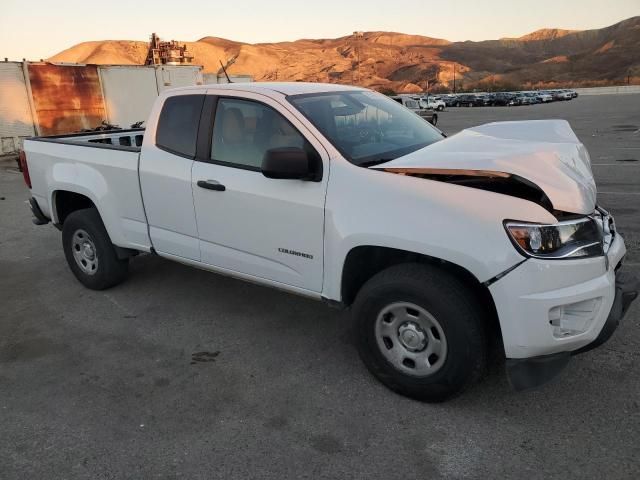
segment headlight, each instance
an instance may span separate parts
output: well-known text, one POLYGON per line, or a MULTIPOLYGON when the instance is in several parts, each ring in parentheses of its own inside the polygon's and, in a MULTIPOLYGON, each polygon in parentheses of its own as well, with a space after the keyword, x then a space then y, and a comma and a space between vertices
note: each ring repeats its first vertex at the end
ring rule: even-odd
POLYGON ((603 233, 601 228, 595 220, 589 217, 560 222, 552 225, 515 222, 509 221, 505 222, 505 227, 509 235, 519 250, 526 256, 549 259, 564 259, 600 256, 604 254, 603 245, 603 233))

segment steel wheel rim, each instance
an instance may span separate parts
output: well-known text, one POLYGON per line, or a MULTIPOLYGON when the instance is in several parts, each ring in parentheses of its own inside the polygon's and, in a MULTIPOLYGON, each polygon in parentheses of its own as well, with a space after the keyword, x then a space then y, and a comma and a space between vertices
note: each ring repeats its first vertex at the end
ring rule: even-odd
POLYGON ((375 324, 375 335, 377 344, 383 356, 393 367, 405 374, 418 377, 425 377, 433 374, 442 368, 447 356, 447 342, 442 327, 435 317, 423 308, 410 302, 398 302, 385 306, 378 315, 375 324))
POLYGON ((95 245, 90 235, 84 229, 79 229, 74 232, 72 239, 72 250, 74 259, 79 268, 85 273, 89 275, 94 275, 98 269, 98 257, 95 245))

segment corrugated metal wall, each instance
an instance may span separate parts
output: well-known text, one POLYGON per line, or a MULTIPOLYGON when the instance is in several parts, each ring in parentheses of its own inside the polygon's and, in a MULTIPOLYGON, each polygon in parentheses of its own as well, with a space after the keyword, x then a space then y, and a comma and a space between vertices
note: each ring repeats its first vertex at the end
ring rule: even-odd
POLYGON ((148 67, 136 66, 102 66, 98 68, 103 91, 108 122, 128 129, 134 122, 146 121, 154 102, 158 95, 156 80, 156 69, 152 66, 148 67))
MULTIPOLYGON (((16 152, 20 145, 20 138, 35 135, 49 135, 71 133, 98 127, 104 120, 127 129, 131 124, 147 119, 158 93, 170 88, 204 84, 201 66, 106 66, 40 63, 0 62, 0 154, 16 152)), ((238 82, 252 80, 247 76, 232 76, 232 80, 238 82)))
POLYGON ((33 119, 31 112, 22 63, 16 62, 0 62, 0 155, 16 152, 21 146, 22 140, 26 137, 35 135, 33 119))
POLYGON ((51 135, 78 131, 99 126, 106 117, 102 92, 96 65, 79 65, 29 64, 28 69, 33 101, 37 118, 39 135, 51 135))

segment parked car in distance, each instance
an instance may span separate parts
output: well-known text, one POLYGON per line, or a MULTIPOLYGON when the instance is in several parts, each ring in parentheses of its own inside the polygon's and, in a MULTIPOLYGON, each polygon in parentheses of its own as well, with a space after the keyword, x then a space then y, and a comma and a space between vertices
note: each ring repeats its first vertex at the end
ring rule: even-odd
POLYGON ((537 94, 538 98, 539 98, 541 103, 548 103, 553 101, 553 96, 547 92, 545 91, 538 91, 537 94))
POLYGON ((571 100, 574 98, 572 93, 568 90, 561 90, 559 93, 559 98, 566 101, 571 100))
POLYGON ((504 92, 499 92, 494 95, 493 100, 493 105, 496 106, 508 106, 513 100, 514 96, 512 93, 504 92))
POLYGON ((450 94, 442 96, 442 99, 447 107, 452 107, 456 106, 458 95, 454 94, 450 94))
POLYGON ((471 107, 484 106, 484 99, 481 98, 474 94, 464 94, 457 97, 455 105, 458 107, 471 107))
POLYGON ((563 101, 570 100, 578 95, 574 90, 568 89, 556 89, 552 90, 541 90, 500 92, 451 94, 440 96, 447 106, 506 106, 531 105, 541 103, 549 103, 555 101, 563 101))
POLYGON ((530 98, 530 104, 535 104, 542 103, 542 101, 540 97, 537 93, 538 92, 531 91, 527 91, 529 92, 524 92, 524 95, 530 98))
POLYGON ((417 98, 422 108, 430 109, 438 111, 442 111, 446 108, 446 103, 441 98, 436 96, 428 95, 429 96, 417 97, 417 98))
POLYGON ((433 110, 422 108, 419 101, 412 96, 402 95, 398 95, 389 97, 391 98, 416 114, 433 125, 437 125, 438 120, 438 116, 433 110))
POLYGON ((476 98, 481 102, 481 106, 491 106, 492 104, 492 98, 491 94, 481 93, 477 93, 479 94, 475 94, 476 98))
MULTIPOLYGON (((89 289, 102 290, 124 282, 130 259, 141 252, 309 297, 352 312, 354 337, 361 358, 372 374, 393 391, 424 401, 441 402, 460 394, 483 376, 492 345, 499 345, 511 384, 518 390, 535 387, 557 375, 574 355, 601 345, 611 336, 638 293, 637 279, 621 266, 626 246, 610 214, 599 205, 588 153, 565 120, 488 123, 449 137, 388 97, 359 87, 295 82, 210 85, 165 90, 157 98, 144 128, 25 139, 21 163, 35 224, 52 223, 62 231, 62 248, 72 274, 89 289)), ((89 310, 93 295, 75 300, 89 310)), ((217 315, 214 298, 222 293, 212 290, 211 316, 217 315)), ((50 236, 39 236, 43 249, 50 236)), ((299 321, 293 311, 285 321, 299 321)), ((309 358, 299 351, 300 362, 309 358)), ((258 334, 250 342, 263 341, 258 334)))

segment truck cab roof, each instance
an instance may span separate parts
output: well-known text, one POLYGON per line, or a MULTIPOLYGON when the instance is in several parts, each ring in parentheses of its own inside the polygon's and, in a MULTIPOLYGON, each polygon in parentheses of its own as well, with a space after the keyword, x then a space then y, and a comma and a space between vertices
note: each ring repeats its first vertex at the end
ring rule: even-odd
POLYGON ((279 93, 286 96, 295 95, 333 92, 353 90, 354 91, 364 90, 363 88, 336 84, 321 83, 301 82, 252 82, 248 83, 208 84, 167 90, 171 92, 190 90, 201 90, 210 88, 220 90, 230 90, 263 93, 279 93))

